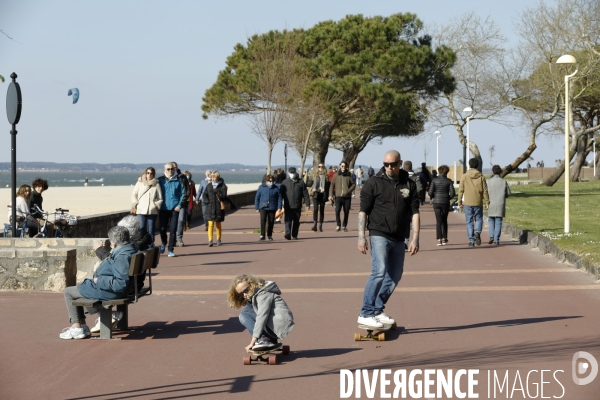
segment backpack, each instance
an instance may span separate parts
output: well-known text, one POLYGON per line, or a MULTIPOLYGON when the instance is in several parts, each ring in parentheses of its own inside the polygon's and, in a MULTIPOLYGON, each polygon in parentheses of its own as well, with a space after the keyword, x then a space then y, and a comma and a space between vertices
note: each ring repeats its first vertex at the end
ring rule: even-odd
POLYGON ((413 180, 416 184, 418 193, 421 194, 424 188, 418 175, 416 174, 412 174, 414 175, 409 175, 409 179, 413 180))

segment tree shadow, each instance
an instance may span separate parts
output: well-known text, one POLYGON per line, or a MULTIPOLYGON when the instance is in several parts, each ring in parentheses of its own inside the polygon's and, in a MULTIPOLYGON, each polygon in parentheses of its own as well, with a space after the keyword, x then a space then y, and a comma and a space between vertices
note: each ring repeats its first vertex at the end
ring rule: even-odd
POLYGON ((224 265, 241 264, 250 263, 253 261, 232 261, 228 262, 218 262, 202 263, 199 265, 224 265))

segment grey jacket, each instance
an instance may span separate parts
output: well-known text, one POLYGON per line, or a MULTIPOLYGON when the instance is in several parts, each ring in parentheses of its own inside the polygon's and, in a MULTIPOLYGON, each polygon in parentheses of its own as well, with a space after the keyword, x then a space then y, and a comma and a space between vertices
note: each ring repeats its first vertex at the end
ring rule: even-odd
POLYGON ((511 195, 511 192, 508 184, 505 179, 502 178, 498 175, 492 175, 492 177, 487 180, 488 191, 489 195, 490 203, 488 211, 488 217, 505 217, 505 199, 511 195))
POLYGON ((293 315, 286 303, 281 296, 281 292, 276 283, 272 281, 266 281, 265 286, 257 291, 251 298, 251 303, 256 315, 256 319, 254 328, 253 337, 260 338, 266 325, 276 334, 279 339, 284 339, 294 327, 293 315))

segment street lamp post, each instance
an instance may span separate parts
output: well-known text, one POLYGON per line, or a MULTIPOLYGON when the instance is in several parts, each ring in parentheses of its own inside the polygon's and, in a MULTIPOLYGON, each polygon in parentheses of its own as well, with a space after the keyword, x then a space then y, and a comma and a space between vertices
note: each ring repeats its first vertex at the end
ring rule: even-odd
MULTIPOLYGON (((569 78, 573 77, 578 71, 576 68, 575 72, 569 75, 565 75, 564 79, 565 81, 565 162, 565 170, 564 174, 565 184, 565 205, 564 228, 564 233, 570 233, 570 149, 569 142, 570 120, 569 82, 569 78)), ((555 62, 558 64, 576 64, 576 58, 570 55, 563 55, 555 62)))
POLYGON ((441 136, 441 132, 438 130, 437 129, 434 133, 436 136, 436 170, 439 174, 439 139, 441 136))
POLYGON ((287 175, 287 144, 285 144, 284 149, 285 163, 284 170, 284 171, 287 175))
POLYGON ((596 153, 595 144, 596 140, 594 137, 593 144, 593 154, 594 152, 593 165, 594 169, 592 170, 594 171, 593 173, 594 179, 596 176, 596 153))
POLYGON ((467 118, 467 139, 466 146, 463 146, 463 173, 466 173, 467 167, 467 151, 470 157, 470 128, 469 124, 470 120, 472 117, 473 111, 471 107, 467 107, 463 109, 463 113, 468 113, 467 118))

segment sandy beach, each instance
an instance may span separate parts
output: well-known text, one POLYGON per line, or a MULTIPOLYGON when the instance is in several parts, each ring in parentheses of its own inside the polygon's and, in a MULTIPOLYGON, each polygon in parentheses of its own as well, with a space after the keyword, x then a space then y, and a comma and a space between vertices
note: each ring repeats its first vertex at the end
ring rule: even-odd
MULTIPOLYGON (((96 187, 51 187, 43 193, 43 204, 45 211, 53 211, 57 208, 68 209, 70 214, 82 217, 92 215, 128 210, 131 208, 131 196, 134 186, 104 186, 96 187)), ((4 212, 0 213, 0 222, 3 224, 8 222, 8 206, 11 202, 10 188, 2 188, 0 191, 0 198, 4 205, 4 212)), ((249 184, 228 184, 228 194, 233 194, 247 191, 254 190, 259 186, 259 182, 249 184)))

